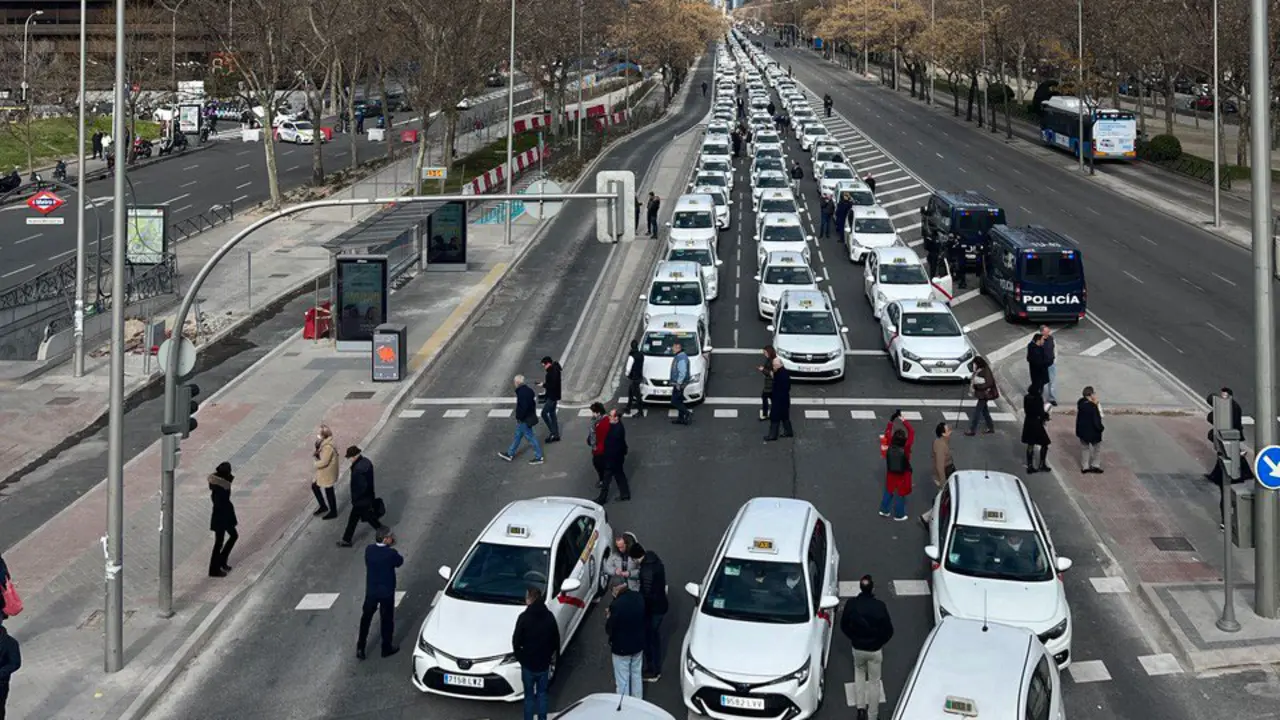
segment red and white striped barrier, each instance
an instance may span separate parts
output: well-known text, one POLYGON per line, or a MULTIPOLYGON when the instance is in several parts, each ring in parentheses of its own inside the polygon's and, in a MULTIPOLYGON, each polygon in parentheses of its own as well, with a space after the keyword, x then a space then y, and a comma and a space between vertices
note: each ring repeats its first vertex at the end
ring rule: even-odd
MULTIPOLYGON (((464 186, 463 193, 479 195, 505 188, 506 174, 505 164, 494 168, 475 178, 464 186)), ((533 148, 513 157, 513 163, 515 167, 513 178, 523 172, 535 166, 541 158, 550 156, 550 150, 544 156, 540 148, 533 148)))
MULTIPOLYGON (((591 119, 605 116, 608 112, 608 106, 603 103, 589 106, 584 108, 584 119, 591 119)), ((576 122, 578 115, 578 110, 576 104, 565 112, 566 120, 571 123, 576 122)))
POLYGON ((594 120, 596 130, 602 130, 607 127, 625 122, 627 113, 623 110, 599 117, 594 120))
POLYGON ((551 113, 543 113, 529 115, 518 118, 513 121, 513 130, 515 134, 519 134, 534 130, 547 129, 551 124, 551 113))

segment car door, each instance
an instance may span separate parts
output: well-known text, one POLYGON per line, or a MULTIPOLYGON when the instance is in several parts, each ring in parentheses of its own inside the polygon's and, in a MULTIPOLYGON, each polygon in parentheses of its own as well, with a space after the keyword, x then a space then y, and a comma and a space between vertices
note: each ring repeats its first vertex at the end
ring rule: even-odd
POLYGON ((898 325, 900 321, 901 315, 900 307, 895 303, 888 306, 881 316, 880 320, 882 335, 882 340, 886 351, 891 351, 891 346, 898 333, 898 325))
POLYGON ((709 344, 709 338, 706 329, 705 321, 699 320, 697 327, 697 341, 703 355, 704 389, 708 383, 710 374, 712 357, 711 348, 709 344))
POLYGON ((939 276, 930 279, 933 288, 932 295, 935 300, 950 305, 954 295, 954 283, 951 273, 951 269, 947 258, 939 256, 939 276))
POLYGON ((821 610, 821 598, 826 594, 829 571, 829 559, 827 555, 827 543, 826 523, 820 519, 816 519, 812 526, 806 556, 806 567, 810 583, 809 590, 810 600, 813 617, 810 623, 811 633, 810 655, 822 657, 822 666, 825 667, 834 618, 832 611, 821 610))
POLYGON ((868 302, 874 305, 874 296, 877 273, 878 261, 878 257, 874 252, 866 256, 864 264, 864 293, 868 302))
POLYGON ((584 615, 599 571, 598 563, 592 550, 599 541, 594 519, 587 515, 579 515, 567 525, 564 533, 557 544, 556 556, 553 562, 553 587, 555 592, 554 611, 561 629, 562 646, 566 644, 576 630, 584 615), (582 584, 575 590, 567 593, 560 591, 564 581, 571 578, 576 579, 582 584))

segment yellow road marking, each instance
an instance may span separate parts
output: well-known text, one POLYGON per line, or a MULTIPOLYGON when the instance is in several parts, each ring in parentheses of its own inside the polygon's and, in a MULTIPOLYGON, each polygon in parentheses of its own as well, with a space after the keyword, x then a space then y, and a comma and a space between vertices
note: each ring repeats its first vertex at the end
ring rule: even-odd
POLYGON ((410 367, 411 371, 416 371, 437 354, 447 339, 460 328, 462 324, 489 290, 495 285, 508 267, 508 263, 497 263, 483 279, 479 285, 472 288, 470 296, 449 315, 444 322, 423 344, 411 360, 410 367))

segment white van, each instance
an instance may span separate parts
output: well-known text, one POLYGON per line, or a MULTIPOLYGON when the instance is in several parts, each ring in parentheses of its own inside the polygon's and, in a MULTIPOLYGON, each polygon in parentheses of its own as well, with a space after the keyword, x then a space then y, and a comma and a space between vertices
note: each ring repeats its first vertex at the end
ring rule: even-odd
POLYGON ((1063 691, 1057 665, 1034 633, 1027 629, 950 616, 944 618, 928 636, 892 716, 892 720, 936 720, 940 718, 1015 718, 1031 720, 1066 720, 1063 691))
POLYGON ((716 208, 713 197, 703 194, 688 194, 678 197, 671 219, 667 224, 669 229, 669 241, 674 242, 689 240, 706 240, 713 244, 717 241, 717 229, 716 208))

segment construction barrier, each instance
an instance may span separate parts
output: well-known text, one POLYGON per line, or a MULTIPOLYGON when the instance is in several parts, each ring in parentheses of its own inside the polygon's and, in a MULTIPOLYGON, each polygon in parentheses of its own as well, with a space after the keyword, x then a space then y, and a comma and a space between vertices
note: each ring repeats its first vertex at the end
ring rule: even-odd
POLYGON ((627 114, 625 110, 594 118, 594 125, 597 130, 602 130, 610 126, 625 123, 627 114))
MULTIPOLYGON (((474 178, 464 185, 462 192, 466 194, 472 194, 479 195, 505 188, 506 174, 505 164, 494 168, 474 178)), ((549 150, 544 157, 540 148, 533 148, 513 157, 513 163, 515 167, 513 178, 526 170, 536 166, 539 160, 550 155, 549 150)))
POLYGON ((410 144, 418 142, 418 130, 402 130, 400 134, 400 139, 402 143, 408 143, 410 144))
POLYGON ((320 132, 324 142, 330 141, 333 139, 334 131, 333 127, 325 126, 320 127, 320 132))

